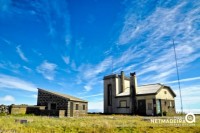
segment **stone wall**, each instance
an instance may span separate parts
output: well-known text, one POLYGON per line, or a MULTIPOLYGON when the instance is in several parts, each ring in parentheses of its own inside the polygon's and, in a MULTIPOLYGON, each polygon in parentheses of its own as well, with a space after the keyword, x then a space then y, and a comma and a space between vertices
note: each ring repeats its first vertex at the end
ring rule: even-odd
POLYGON ((41 111, 44 110, 45 110, 45 106, 28 106, 26 112, 26 114, 30 114, 41 115, 41 111))
POLYGON ((78 116, 83 116, 87 114, 88 108, 88 104, 87 103, 74 101, 69 101, 68 106, 67 116, 69 117, 78 116), (78 109, 75 107, 78 106, 78 109), (86 107, 83 107, 84 106, 86 107))
POLYGON ((26 114, 27 105, 11 105, 9 109, 10 114, 26 114))
POLYGON ((174 100, 163 100, 162 98, 161 102, 162 112, 162 115, 166 115, 165 114, 163 114, 165 111, 167 116, 168 115, 172 115, 176 114, 175 108, 175 104, 174 100), (171 106, 170 104, 171 101, 171 106))
POLYGON ((53 94, 40 90, 38 90, 38 100, 37 105, 40 106, 46 106, 47 111, 48 110, 51 110, 49 107, 51 103, 55 103, 56 105, 56 110, 67 110, 68 108, 68 100, 65 98, 63 98, 53 94))
POLYGON ((61 112, 64 113, 65 113, 65 116, 71 117, 75 116, 79 116, 86 115, 88 110, 88 106, 87 102, 84 102, 72 101, 64 97, 48 92, 39 89, 38 92, 38 101, 37 105, 40 106, 46 106, 45 110, 41 111, 41 115, 50 115, 59 116, 61 112), (51 108, 51 104, 55 104, 56 106, 56 108, 54 109, 51 108), (76 104, 78 105, 78 109, 76 109, 76 104), (83 109, 83 104, 85 107, 84 111, 83 109), (61 110, 63 111, 60 112, 60 110, 61 110))

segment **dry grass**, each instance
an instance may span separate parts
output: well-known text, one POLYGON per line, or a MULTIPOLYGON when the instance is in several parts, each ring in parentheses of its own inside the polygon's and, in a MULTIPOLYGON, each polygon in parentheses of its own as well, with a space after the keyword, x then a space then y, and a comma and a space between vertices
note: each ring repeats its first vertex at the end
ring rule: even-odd
MULTIPOLYGON (((200 116, 197 116, 195 126, 170 126, 166 124, 162 125, 156 124, 152 124, 148 119, 143 119, 143 117, 135 116, 110 115, 91 115, 86 117, 68 118, 54 118, 35 116, 1 116, 0 119, 0 133, 3 131, 3 132, 36 133, 63 133, 61 132, 69 133, 67 132, 75 133, 79 132, 80 133, 94 133, 103 132, 107 133, 124 132, 124 133, 129 132, 148 133, 150 132, 161 133, 179 132, 184 133, 199 133, 200 131, 200 116), (26 119, 30 121, 32 121, 25 124, 16 123, 15 120, 18 119, 26 119)), ((159 117, 154 117, 157 118, 159 117)))

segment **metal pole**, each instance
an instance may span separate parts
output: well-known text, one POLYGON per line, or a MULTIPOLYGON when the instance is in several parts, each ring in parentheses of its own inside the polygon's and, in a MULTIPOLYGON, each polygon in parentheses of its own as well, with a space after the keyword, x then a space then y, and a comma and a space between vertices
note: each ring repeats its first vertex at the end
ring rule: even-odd
POLYGON ((174 42, 174 38, 173 41, 173 45, 175 58, 176 64, 177 75, 179 88, 180 97, 181 105, 181 114, 183 114, 183 110, 182 99, 181 90, 180 83, 179 72, 177 60, 176 50, 174 42))

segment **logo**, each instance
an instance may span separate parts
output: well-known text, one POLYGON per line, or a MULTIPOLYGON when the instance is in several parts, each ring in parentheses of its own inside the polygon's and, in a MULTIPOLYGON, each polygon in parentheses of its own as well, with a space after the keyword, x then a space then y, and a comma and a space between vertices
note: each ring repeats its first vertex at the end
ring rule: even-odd
POLYGON ((189 123, 195 123, 195 115, 192 113, 188 113, 187 115, 186 113, 185 120, 188 124, 189 123))

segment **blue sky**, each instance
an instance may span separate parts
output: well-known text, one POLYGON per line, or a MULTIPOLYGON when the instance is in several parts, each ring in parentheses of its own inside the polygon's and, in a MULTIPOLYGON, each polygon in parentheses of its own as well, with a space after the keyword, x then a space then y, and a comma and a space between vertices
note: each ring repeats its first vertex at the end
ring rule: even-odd
POLYGON ((177 95, 176 100, 176 109, 180 112, 180 101, 177 80, 172 40, 174 40, 176 46, 182 93, 184 111, 200 112, 200 70, 200 2, 196 0, 153 0, 149 1, 109 0, 61 0, 57 1, 49 0, 43 0, 33 1, 25 0, 21 1, 13 0, 0 0, 0 104, 9 104, 13 103, 18 104, 36 104, 37 88, 46 88, 51 90, 76 96, 89 101, 89 110, 103 110, 103 76, 113 73, 120 73, 123 69, 128 77, 130 72, 137 72, 138 80, 139 85, 151 83, 163 83, 171 86, 177 95))

